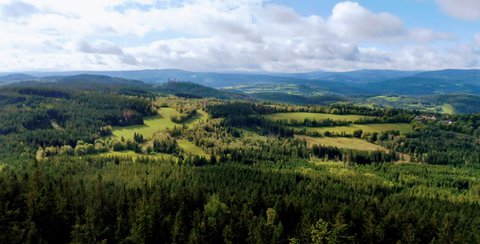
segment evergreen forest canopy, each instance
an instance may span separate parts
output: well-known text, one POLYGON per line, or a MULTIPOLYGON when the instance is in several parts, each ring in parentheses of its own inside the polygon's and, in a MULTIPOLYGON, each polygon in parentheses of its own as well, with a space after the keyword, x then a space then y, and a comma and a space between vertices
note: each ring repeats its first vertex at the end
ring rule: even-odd
POLYGON ((46 242, 51 243, 392 243, 480 243, 480 114, 444 114, 433 111, 374 106, 351 102, 331 96, 321 102, 291 103, 291 99, 280 104, 267 99, 211 88, 188 82, 172 81, 159 86, 132 80, 93 75, 79 75, 71 77, 55 78, 54 82, 22 82, 0 87, 0 243, 46 242))

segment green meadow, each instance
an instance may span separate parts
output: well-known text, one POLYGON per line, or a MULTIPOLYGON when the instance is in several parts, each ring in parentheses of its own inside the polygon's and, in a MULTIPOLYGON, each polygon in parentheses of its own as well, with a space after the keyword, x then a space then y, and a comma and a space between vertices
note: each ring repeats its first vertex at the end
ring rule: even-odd
POLYGON ((373 118, 372 116, 354 115, 341 115, 321 113, 298 112, 288 112, 286 113, 276 113, 268 115, 266 117, 273 120, 296 120, 301 121, 305 119, 318 120, 316 121, 324 120, 328 119, 336 121, 357 121, 363 118, 373 118))
POLYGON ((113 127, 113 133, 116 137, 133 138, 134 133, 138 133, 141 134, 145 137, 149 138, 158 131, 162 131, 168 128, 173 128, 176 126, 189 125, 193 125, 203 119, 207 118, 208 114, 204 111, 201 110, 197 111, 197 114, 185 122, 181 124, 175 123, 171 121, 171 117, 179 114, 175 109, 171 108, 161 108, 159 111, 159 115, 150 117, 146 117, 144 120, 144 125, 137 125, 117 127, 113 127))
POLYGON ((242 129, 242 137, 247 140, 258 140, 265 141, 267 140, 267 136, 264 136, 257 133, 253 131, 245 129, 242 129))
POLYGON ((305 128, 307 132, 313 132, 324 133, 327 131, 334 133, 340 134, 344 133, 349 135, 353 134, 353 132, 357 130, 361 130, 364 132, 369 132, 371 133, 376 132, 380 132, 394 130, 400 131, 400 133, 404 134, 412 131, 411 125, 407 123, 379 123, 377 124, 354 124, 346 126, 322 127, 301 127, 302 129, 305 128))
POLYGON ((327 146, 331 146, 341 148, 352 149, 366 151, 374 151, 378 150, 387 151, 387 149, 375 144, 367 142, 367 141, 355 138, 337 137, 314 137, 298 135, 295 138, 306 141, 309 146, 316 144, 327 146))
POLYGON ((442 114, 443 113, 452 115, 455 114, 455 108, 450 104, 443 104, 441 107, 442 114))
POLYGON ((188 153, 199 156, 209 158, 209 155, 205 153, 203 149, 197 146, 193 143, 187 140, 183 139, 179 140, 177 140, 178 145, 188 154, 188 153))
POLYGON ((378 96, 374 97, 368 99, 370 100, 374 100, 377 99, 384 100, 390 102, 396 102, 401 100, 401 97, 397 96, 392 96, 380 95, 382 96, 378 96))
POLYGON ((153 159, 168 159, 175 158, 177 157, 171 154, 160 153, 150 154, 138 154, 132 151, 122 151, 120 152, 112 151, 110 152, 98 154, 99 157, 120 157, 131 158, 135 160, 139 157, 147 157, 153 159))
POLYGON ((191 118, 182 123, 182 125, 192 126, 196 124, 202 120, 208 118, 208 113, 202 110, 197 110, 197 113, 191 118))

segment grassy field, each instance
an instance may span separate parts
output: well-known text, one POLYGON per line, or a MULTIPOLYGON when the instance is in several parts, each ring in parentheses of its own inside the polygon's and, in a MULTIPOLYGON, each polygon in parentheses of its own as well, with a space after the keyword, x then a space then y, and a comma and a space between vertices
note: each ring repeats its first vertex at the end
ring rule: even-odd
POLYGON ((274 84, 266 84, 246 85, 232 86, 228 87, 224 87, 224 89, 231 90, 238 90, 243 92, 244 93, 251 94, 267 92, 269 93, 274 92, 279 92, 288 94, 293 95, 305 95, 305 91, 302 88, 295 84, 280 84, 276 83, 274 84))
POLYGON ((191 154, 200 156, 204 157, 209 158, 209 155, 204 152, 203 149, 197 146, 191 142, 187 140, 183 140, 183 139, 181 140, 177 140, 178 143, 181 148, 187 153, 191 153, 191 154))
POLYGON ((416 109, 421 111, 425 111, 437 113, 449 114, 451 115, 455 114, 455 108, 450 104, 445 103, 445 104, 434 106, 430 106, 430 107, 425 105, 411 106, 409 105, 410 108, 416 109))
POLYGON ((194 125, 204 119, 207 119, 209 115, 208 114, 208 113, 202 110, 197 110, 197 113, 191 118, 187 120, 183 123, 181 124, 184 124, 188 126, 190 125, 194 125))
POLYGON ((323 133, 327 131, 340 134, 342 133, 349 134, 353 134, 353 132, 357 130, 361 130, 364 132, 379 132, 391 130, 397 130, 401 133, 407 133, 412 131, 411 125, 407 123, 384 123, 380 124, 368 124, 362 125, 354 124, 347 126, 325 127, 301 127, 306 129, 309 132, 314 132, 323 133))
POLYGON ((61 127, 56 121, 52 120, 51 123, 51 127, 52 125, 53 129, 62 131, 65 129, 61 127))
POLYGON ((171 116, 179 114, 175 109, 171 108, 161 108, 158 116, 148 117, 144 118, 144 125, 138 125, 118 127, 113 127, 113 134, 118 137, 133 138, 134 133, 138 133, 148 138, 152 136, 155 132, 162 131, 168 128, 172 128, 176 126, 188 125, 192 125, 199 122, 200 120, 208 117, 208 114, 206 112, 199 110, 196 115, 182 124, 178 124, 171 121, 171 116))
POLYGON ((372 151, 381 150, 386 151, 388 150, 378 145, 367 142, 367 141, 355 138, 335 137, 311 137, 307 136, 297 135, 296 138, 301 140, 305 140, 309 146, 316 144, 328 146, 335 146, 333 147, 352 149, 368 151, 372 151))
POLYGON ((244 129, 242 129, 242 136, 244 139, 251 140, 260 140, 265 141, 267 140, 267 136, 260 135, 257 133, 256 132, 244 129))
POLYGON ((389 96, 381 95, 383 96, 378 96, 370 98, 368 99, 371 100, 379 99, 391 102, 395 102, 400 101, 401 97, 397 96, 389 96))
POLYGON ((176 110, 172 108, 161 108, 158 116, 148 117, 144 118, 144 125, 138 125, 118 127, 113 127, 113 134, 118 137, 133 138, 134 133, 139 133, 146 137, 151 137, 155 132, 167 129, 168 128, 172 128, 175 126, 181 126, 181 124, 178 124, 171 121, 171 116, 179 114, 176 110))
POLYGON ((132 151, 127 151, 117 152, 113 151, 111 152, 110 152, 98 154, 98 156, 103 157, 110 157, 114 156, 119 157, 126 157, 134 159, 134 160, 139 157, 147 157, 155 159, 165 159, 176 158, 176 157, 170 154, 159 153, 153 154, 148 154, 150 155, 144 154, 138 154, 132 151))
POLYGON ((455 108, 450 104, 443 104, 441 107, 442 113, 448 114, 452 115, 455 114, 455 108))
POLYGON ((317 121, 329 119, 337 121, 356 121, 363 118, 372 118, 371 116, 355 115, 340 115, 320 113, 297 112, 293 112, 289 113, 278 113, 267 115, 266 117, 273 120, 299 120, 301 121, 305 119, 317 120, 317 121))

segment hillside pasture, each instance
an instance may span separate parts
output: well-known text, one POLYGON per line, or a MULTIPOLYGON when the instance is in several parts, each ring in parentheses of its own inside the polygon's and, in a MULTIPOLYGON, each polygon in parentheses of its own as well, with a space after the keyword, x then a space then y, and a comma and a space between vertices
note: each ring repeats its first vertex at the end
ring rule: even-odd
POLYGON ((357 121, 361 119, 370 118, 375 118, 371 116, 357 115, 341 115, 321 113, 298 112, 288 112, 286 113, 276 113, 268 115, 265 116, 268 118, 274 120, 287 120, 302 121, 306 119, 315 120, 319 121, 328 119, 336 121, 349 121, 353 122, 357 121))
POLYGON ((367 99, 370 100, 382 100, 390 102, 397 102, 401 100, 401 97, 397 96, 393 96, 381 95, 382 96, 377 96, 367 99))
POLYGON ((162 153, 148 154, 139 154, 132 151, 123 151, 119 152, 115 151, 110 152, 98 154, 99 157, 114 157, 127 158, 131 158, 135 161, 137 158, 142 157, 146 157, 148 158, 157 160, 177 158, 176 156, 169 154, 162 153))
POLYGON ((134 133, 142 134, 144 137, 149 138, 156 132, 165 130, 168 128, 174 128, 175 126, 179 127, 183 125, 193 125, 203 119, 207 119, 208 114, 202 110, 198 110, 196 115, 189 119, 185 122, 181 124, 172 122, 171 117, 179 114, 175 109, 171 108, 162 108, 158 111, 159 115, 144 118, 144 125, 137 125, 117 127, 113 127, 113 133, 116 137, 133 138, 134 133))
POLYGON ((388 151, 384 147, 359 139, 355 138, 337 137, 314 137, 299 135, 297 135, 294 137, 300 140, 305 140, 309 146, 315 145, 315 144, 327 146, 331 146, 340 148, 351 149, 366 151, 377 151, 375 150, 388 151))
POLYGON ((369 133, 377 132, 381 132, 394 130, 398 131, 402 134, 408 133, 412 131, 411 125, 407 123, 379 123, 375 124, 354 124, 346 126, 322 127, 301 127, 302 129, 305 128, 307 132, 316 132, 322 134, 328 131, 337 134, 341 134, 352 135, 354 131, 361 130, 364 132, 371 132, 369 133))
POLYGON ((449 104, 446 104, 446 103, 441 106, 441 112, 445 114, 449 114, 451 115, 455 114, 455 109, 453 105, 449 104))
POLYGON ((269 138, 266 136, 264 136, 257 133, 251 130, 243 129, 241 129, 242 133, 242 138, 246 140, 254 140, 252 141, 258 140, 265 141, 269 138))
POLYGON ((188 126, 192 125, 192 126, 201 121, 208 118, 208 113, 202 110, 197 110, 197 112, 194 116, 182 123, 183 125, 187 125, 188 126))
POLYGON ((189 153, 193 155, 197 155, 203 157, 209 158, 209 155, 205 153, 203 149, 197 146, 193 143, 187 140, 181 139, 183 140, 177 140, 178 145, 187 153, 189 153))

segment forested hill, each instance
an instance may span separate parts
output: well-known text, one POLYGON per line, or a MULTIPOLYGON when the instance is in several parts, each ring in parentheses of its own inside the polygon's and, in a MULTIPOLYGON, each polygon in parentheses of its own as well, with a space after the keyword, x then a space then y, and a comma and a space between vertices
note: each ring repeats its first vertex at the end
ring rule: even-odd
POLYGON ((168 94, 175 95, 180 97, 193 98, 208 98, 231 99, 235 98, 239 99, 243 98, 247 98, 247 96, 239 93, 230 92, 226 91, 219 90, 201 85, 191 82, 170 81, 157 86, 155 90, 163 94, 168 94))
POLYGON ((125 94, 145 94, 152 90, 152 86, 140 81, 96 75, 77 75, 73 76, 47 77, 41 80, 28 81, 24 81, 7 85, 6 88, 29 87, 36 87, 48 89, 70 90, 75 91, 86 91, 109 92, 113 92, 125 94))
POLYGON ((34 84, 35 86, 54 87, 89 90, 93 89, 106 92, 114 92, 132 95, 158 93, 166 95, 176 95, 185 97, 198 98, 213 97, 223 99, 245 99, 249 97, 256 100, 309 105, 322 105, 345 101, 394 107, 415 109, 426 111, 469 113, 480 112, 480 107, 476 105, 480 100, 480 70, 447 70, 423 72, 408 72, 381 70, 363 70, 347 72, 317 72, 294 74, 262 74, 240 73, 236 74, 204 72, 191 72, 179 70, 146 70, 144 71, 132 71, 84 72, 51 73, 17 74, 12 74, 0 77, 0 84, 6 85, 27 86, 34 84), (392 100, 378 99, 389 95, 403 97, 392 100), (180 80, 189 82, 175 82, 180 80))
POLYGON ((310 106, 234 99, 197 98, 201 96, 221 96, 221 92, 191 83, 167 83, 160 87, 123 79, 88 75, 47 82, 26 82, 0 88, 0 243, 325 243, 480 243, 480 205, 478 176, 480 172, 480 115, 445 115, 408 110, 342 103, 322 106, 310 106), (132 92, 131 87, 147 92, 132 92))
POLYGON ((172 80, 189 81, 209 87, 220 88, 236 88, 246 86, 261 86, 266 84, 275 85, 286 85, 284 84, 307 86, 313 92, 327 92, 350 96, 361 95, 389 94, 402 95, 423 95, 463 93, 480 95, 480 70, 444 70, 423 72, 419 71, 368 70, 362 70, 343 72, 325 72, 321 71, 306 73, 233 73, 195 72, 171 69, 163 70, 110 71, 66 72, 13 74, 0 77, 0 84, 29 80, 40 80, 64 77, 70 80, 72 76, 86 77, 86 75, 97 76, 119 77, 128 80, 139 80, 151 84, 160 84, 172 80))
POLYGON ((27 88, 38 88, 62 90, 81 91, 92 91, 110 93, 116 93, 128 95, 143 95, 152 94, 174 95, 182 97, 201 98, 207 98, 209 97, 223 99, 246 98, 248 97, 242 94, 219 90, 191 82, 177 81, 169 81, 158 84, 150 84, 137 80, 126 79, 101 75, 83 74, 71 76, 62 76, 46 77, 40 80, 30 80, 13 83, 5 86, 6 89, 11 88, 23 88, 24 93, 27 88))
POLYGON ((29 80, 35 80, 39 78, 32 76, 24 74, 18 73, 20 74, 12 74, 1 76, 0 77, 0 85, 4 84, 8 84, 22 81, 29 80))
POLYGON ((447 70, 430 71, 424 72, 420 72, 413 75, 415 77, 430 78, 457 82, 476 83, 478 84, 480 81, 480 70, 476 69, 445 69, 447 70))

